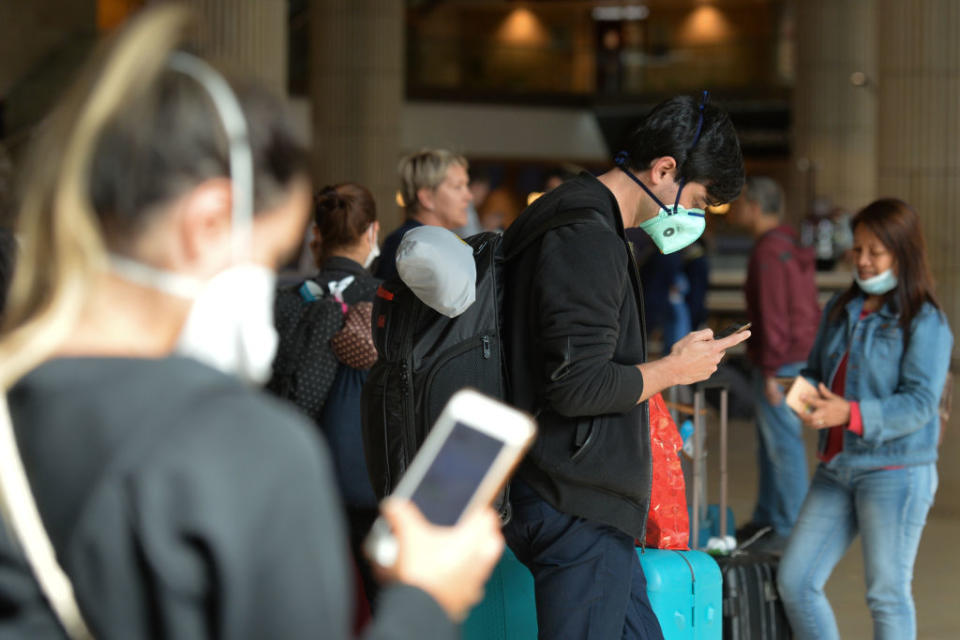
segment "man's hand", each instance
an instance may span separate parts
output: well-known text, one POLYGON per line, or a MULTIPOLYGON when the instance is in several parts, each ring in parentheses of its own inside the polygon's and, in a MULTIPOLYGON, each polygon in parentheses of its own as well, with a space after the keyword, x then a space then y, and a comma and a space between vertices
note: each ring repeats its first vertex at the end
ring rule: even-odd
POLYGON ((714 341, 712 330, 706 329, 690 333, 674 345, 669 355, 661 359, 637 365, 643 376, 643 391, 637 403, 645 401, 657 393, 669 387, 679 384, 691 384, 709 378, 717 368, 726 350, 748 339, 751 334, 746 330, 714 341))
POLYGON ((673 345, 670 355, 666 358, 672 360, 672 367, 675 371, 675 379, 671 384, 692 384, 709 378, 716 370, 724 355, 726 350, 748 339, 751 334, 748 329, 717 340, 714 339, 712 330, 705 329, 698 331, 692 332, 673 345))
POLYGON ((780 384, 774 376, 766 376, 764 380, 764 393, 767 401, 770 406, 775 407, 779 406, 784 400, 784 396, 782 388, 780 384))

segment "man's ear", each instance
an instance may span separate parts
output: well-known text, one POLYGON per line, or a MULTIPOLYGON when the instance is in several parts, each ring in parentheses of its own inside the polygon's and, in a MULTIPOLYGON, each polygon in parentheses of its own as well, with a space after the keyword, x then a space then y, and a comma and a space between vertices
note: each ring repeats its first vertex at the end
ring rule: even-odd
POLYGON ((677 166, 677 161, 671 156, 663 156, 652 160, 650 167, 651 181, 654 185, 658 185, 668 177, 675 181, 675 177, 677 166))
POLYGON ((231 207, 232 203, 230 180, 223 178, 215 178, 203 182, 192 189, 180 200, 177 216, 183 249, 183 258, 189 263, 202 267, 203 264, 220 261, 221 256, 229 257, 231 247, 232 213, 231 207))
POLYGON ((435 200, 435 195, 433 190, 425 187, 417 190, 417 197, 419 208, 423 210, 430 211, 434 210, 435 200))

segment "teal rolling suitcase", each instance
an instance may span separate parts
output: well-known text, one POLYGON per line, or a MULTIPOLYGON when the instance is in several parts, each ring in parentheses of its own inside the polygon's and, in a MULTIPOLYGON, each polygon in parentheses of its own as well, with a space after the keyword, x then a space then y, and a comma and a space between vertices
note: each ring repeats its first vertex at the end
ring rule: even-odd
POLYGON ((530 572, 514 555, 509 548, 505 546, 503 554, 486 585, 484 598, 472 611, 464 623, 462 631, 462 640, 536 640, 538 631, 534 590, 534 581, 530 572))
POLYGON ((719 567, 711 556, 703 552, 648 549, 644 550, 637 548, 647 583, 647 593, 653 609, 660 623, 665 640, 721 640, 723 620, 722 599, 722 579, 719 567))

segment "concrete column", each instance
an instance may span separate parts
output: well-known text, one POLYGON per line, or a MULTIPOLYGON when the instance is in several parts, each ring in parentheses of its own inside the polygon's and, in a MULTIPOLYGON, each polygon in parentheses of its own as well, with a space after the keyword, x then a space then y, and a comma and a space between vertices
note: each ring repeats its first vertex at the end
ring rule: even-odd
MULTIPOLYGON (((815 195, 829 196, 837 205, 853 210, 860 208, 876 197, 876 137, 877 97, 872 82, 876 77, 876 33, 875 0, 805 0, 795 3, 797 63, 793 103, 795 158, 809 160, 813 171, 815 195), (855 86, 851 81, 851 73, 865 73, 866 86, 855 86)), ((805 191, 805 181, 801 176, 796 186, 805 191)))
POLYGON ((0 99, 4 104, 3 120, 0 124, 0 138, 6 136, 11 151, 20 151, 32 127, 49 111, 59 98, 64 88, 69 85, 82 61, 86 59, 97 35, 97 3, 93 0, 50 0, 43 2, 19 2, 0 0, 0 99))
POLYGON ((382 227, 387 233, 401 222, 402 214, 394 201, 398 185, 396 166, 400 153, 400 119, 403 100, 404 63, 404 2, 376 0, 312 0, 310 18, 311 28, 310 93, 312 104, 314 178, 317 186, 346 181, 358 182, 371 190, 375 198, 382 227))
POLYGON ((224 61, 228 68, 250 75, 281 95, 286 95, 287 78, 288 16, 287 2, 283 0, 186 0, 185 4, 189 6, 196 12, 199 24, 191 39, 203 54, 214 60, 224 61))
MULTIPOLYGON (((899 197, 914 206, 921 217, 939 298, 950 321, 955 336, 960 337, 960 148, 960 40, 955 36, 960 30, 960 4, 951 0, 917 0, 907 3, 896 0, 877 0, 879 121, 877 154, 879 181, 882 194, 899 197)), ((960 466, 949 462, 940 465, 941 486, 937 499, 938 508, 960 512, 960 466)), ((941 460, 954 461, 960 457, 960 411, 955 411, 941 450, 941 460)), ((954 347, 954 369, 958 368, 958 348, 954 347)))

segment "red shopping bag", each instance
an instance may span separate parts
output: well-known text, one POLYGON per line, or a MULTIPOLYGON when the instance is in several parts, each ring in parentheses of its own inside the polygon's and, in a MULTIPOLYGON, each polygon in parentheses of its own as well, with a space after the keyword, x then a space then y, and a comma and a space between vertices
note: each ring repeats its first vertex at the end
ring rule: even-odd
POLYGON ((685 482, 679 455, 683 443, 674 421, 660 393, 649 399, 650 436, 653 476, 650 505, 645 538, 646 545, 656 548, 687 550, 689 541, 689 521, 686 502, 685 482))

